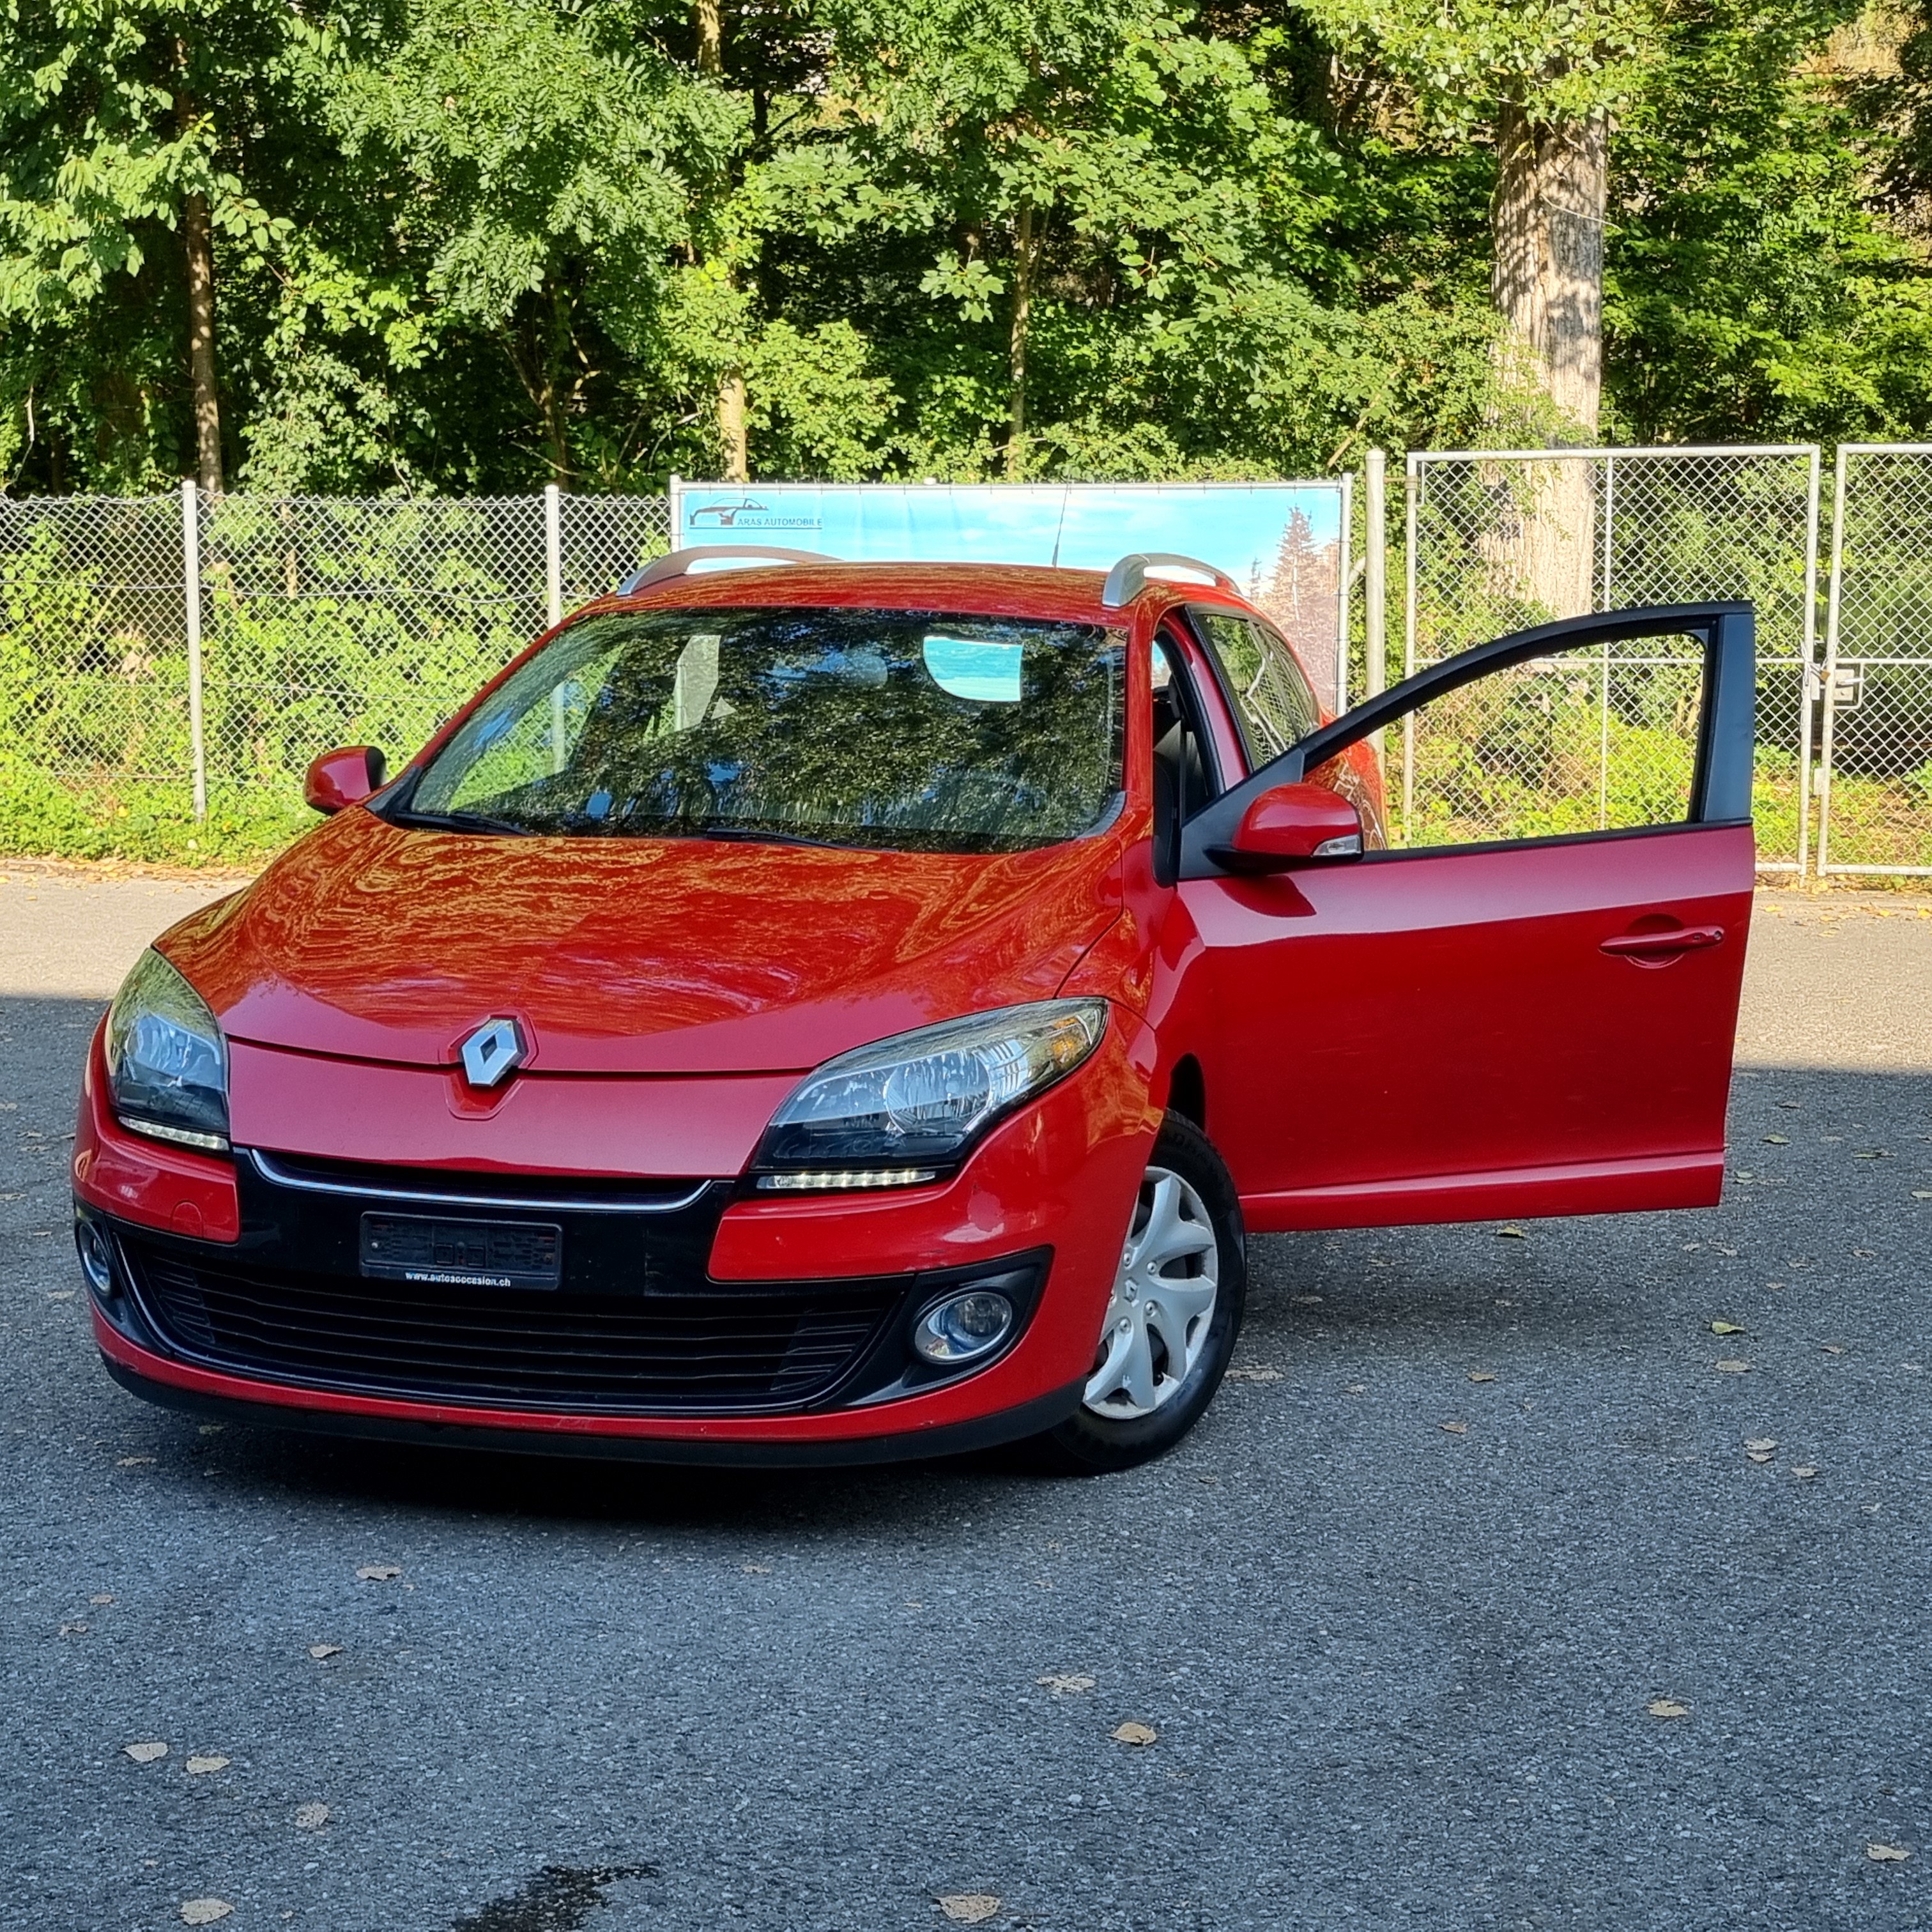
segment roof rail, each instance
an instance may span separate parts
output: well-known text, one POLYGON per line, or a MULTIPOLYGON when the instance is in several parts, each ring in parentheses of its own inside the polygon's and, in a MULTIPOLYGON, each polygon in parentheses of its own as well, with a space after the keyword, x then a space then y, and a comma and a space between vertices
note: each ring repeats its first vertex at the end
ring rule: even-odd
POLYGON ((1232 578, 1217 567, 1199 560, 1178 554, 1163 553, 1134 553, 1122 556, 1109 570, 1102 594, 1102 604, 1115 608, 1127 604, 1142 590, 1149 575, 1156 570, 1178 569, 1196 572, 1218 586, 1238 592, 1240 586, 1232 578))
POLYGON ((744 560, 748 563, 835 563, 842 560, 827 554, 788 548, 749 544, 733 544, 681 549, 650 562, 622 583, 619 594, 629 596, 660 582, 691 574, 695 565, 706 559, 734 558, 744 560))

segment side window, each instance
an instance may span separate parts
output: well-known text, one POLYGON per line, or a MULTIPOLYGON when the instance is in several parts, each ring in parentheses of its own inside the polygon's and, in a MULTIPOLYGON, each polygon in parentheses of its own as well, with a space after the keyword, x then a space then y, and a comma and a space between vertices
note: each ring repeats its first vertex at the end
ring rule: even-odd
POLYGON ((1391 844, 1415 848, 1506 841, 1682 824, 1690 818, 1703 696, 1704 652, 1701 640, 1689 635, 1664 634, 1596 641, 1484 675, 1418 707, 1383 734, 1391 844))
POLYGON ((1194 606, 1189 614, 1219 660, 1246 740, 1251 766, 1263 764, 1316 729, 1322 720, 1312 690, 1286 644, 1267 626, 1229 612, 1194 606))

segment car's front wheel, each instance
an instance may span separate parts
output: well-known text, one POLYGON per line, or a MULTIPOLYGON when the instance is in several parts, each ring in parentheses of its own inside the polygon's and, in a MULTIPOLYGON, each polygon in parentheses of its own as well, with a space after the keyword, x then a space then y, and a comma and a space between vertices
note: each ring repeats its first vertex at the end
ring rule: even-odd
POLYGON ((1095 1472, 1126 1468, 1166 1452, 1189 1431, 1214 1396, 1238 1338, 1246 1294, 1245 1240, 1238 1199, 1227 1172, 1204 1134, 1184 1117, 1171 1114, 1164 1123, 1134 1204, 1082 1402, 1073 1415, 1038 1442, 1045 1462, 1065 1472, 1095 1472))

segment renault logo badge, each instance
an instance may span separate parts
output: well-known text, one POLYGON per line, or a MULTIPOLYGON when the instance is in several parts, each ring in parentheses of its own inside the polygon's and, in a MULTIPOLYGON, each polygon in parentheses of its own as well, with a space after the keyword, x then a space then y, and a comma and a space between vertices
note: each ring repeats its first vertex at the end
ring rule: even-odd
POLYGON ((508 1018, 496 1018, 484 1023, 465 1040, 460 1051, 466 1078, 473 1087, 488 1089, 498 1084, 526 1060, 528 1050, 516 1020, 508 1018))

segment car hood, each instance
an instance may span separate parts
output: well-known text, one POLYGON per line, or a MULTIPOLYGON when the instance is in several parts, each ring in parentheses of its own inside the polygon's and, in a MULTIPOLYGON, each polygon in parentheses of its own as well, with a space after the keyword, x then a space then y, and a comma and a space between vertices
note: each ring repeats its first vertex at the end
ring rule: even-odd
POLYGON ((1082 953, 1118 915, 1118 841, 1104 836, 1018 855, 991 856, 862 851, 698 840, 504 838, 394 827, 361 808, 341 813, 280 856, 248 888, 173 928, 160 946, 208 1002, 230 1038, 289 1049, 404 1064, 448 1065, 478 1024, 500 1015, 518 1018, 530 1046, 529 1072, 652 1074, 802 1070, 852 1046, 962 1013, 1052 996, 1082 953))

